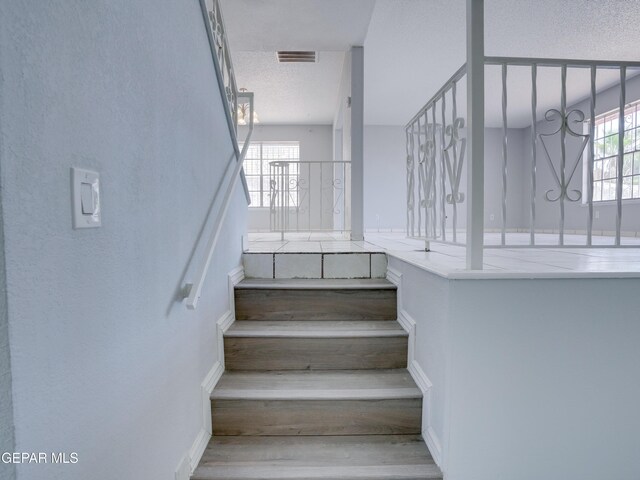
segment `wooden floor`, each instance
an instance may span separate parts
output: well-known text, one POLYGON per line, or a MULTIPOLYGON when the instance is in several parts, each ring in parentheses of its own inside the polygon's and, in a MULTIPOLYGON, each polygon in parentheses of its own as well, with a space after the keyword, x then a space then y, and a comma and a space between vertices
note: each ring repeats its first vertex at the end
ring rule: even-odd
POLYGON ((329 281, 305 280, 252 280, 242 282, 236 289, 236 321, 225 334, 224 343, 226 370, 211 395, 213 436, 192 478, 196 480, 320 479, 327 480, 395 479, 400 480, 443 479, 421 437, 422 395, 406 369, 408 336, 396 320, 396 289, 386 280, 329 281))
POLYGON ((442 479, 441 474, 427 450, 419 435, 364 435, 360 436, 335 436, 213 437, 194 476, 193 480, 250 479, 389 479, 442 479))

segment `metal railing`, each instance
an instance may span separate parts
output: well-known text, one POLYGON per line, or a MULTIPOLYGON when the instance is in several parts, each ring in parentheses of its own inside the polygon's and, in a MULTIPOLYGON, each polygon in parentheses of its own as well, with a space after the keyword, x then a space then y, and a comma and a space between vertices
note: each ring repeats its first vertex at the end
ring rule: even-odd
POLYGON ((464 136, 465 121, 458 105, 458 85, 467 73, 464 64, 418 112, 405 127, 406 139, 407 199, 407 231, 409 236, 448 243, 461 244, 459 237, 459 217, 458 206, 465 201, 464 187, 461 182, 464 173, 466 150, 466 140, 464 136))
POLYGON ((587 215, 581 215, 582 228, 576 229, 576 212, 572 212, 573 232, 581 232, 584 238, 583 246, 592 246, 594 231, 594 163, 599 157, 596 147, 596 115, 617 108, 617 139, 615 192, 615 229, 611 246, 621 246, 623 210, 624 206, 623 191, 625 156, 626 91, 631 69, 640 74, 640 62, 596 61, 590 60, 487 57, 484 62, 489 68, 498 66, 501 70, 502 107, 502 134, 503 138, 501 195, 502 201, 500 246, 508 246, 507 231, 507 212, 510 207, 507 194, 509 180, 508 171, 513 162, 506 147, 509 137, 507 104, 510 93, 508 86, 508 75, 515 69, 527 71, 530 78, 530 127, 529 199, 529 246, 537 246, 537 213, 541 203, 557 205, 557 227, 552 230, 558 237, 557 246, 565 246, 566 223, 569 216, 567 209, 570 204, 584 204, 587 208, 587 215), (539 73, 542 68, 560 78, 559 100, 555 105, 547 106, 539 113, 539 73), (568 80, 569 75, 578 76, 588 72, 588 99, 581 101, 570 102, 572 90, 568 80), (611 105, 603 105, 603 111, 598 112, 600 93, 618 88, 618 101, 611 105), (613 85, 598 87, 597 79, 605 70, 609 72, 613 70, 617 79, 613 85), (586 176, 580 183, 581 171, 586 176))
POLYGON ((251 201, 242 168, 243 162, 247 152, 253 130, 254 106, 253 92, 238 92, 219 0, 200 0, 201 7, 210 46, 216 74, 235 155, 226 167, 223 177, 223 181, 228 178, 226 185, 222 182, 215 196, 214 205, 219 204, 218 208, 210 213, 216 213, 211 233, 205 248, 205 256, 196 269, 195 280, 191 283, 186 281, 183 289, 187 307, 191 309, 196 309, 203 287, 232 197, 238 180, 242 181, 247 201, 251 201), (244 98, 249 106, 249 121, 247 135, 243 142, 244 146, 240 151, 237 135, 238 120, 237 115, 239 98, 244 98))
MULTIPOLYGON (((484 242, 483 247, 533 246, 548 245, 548 238, 541 243, 538 238, 540 232, 557 234, 557 246, 594 246, 593 238, 597 231, 611 230, 611 243, 596 242, 599 246, 623 246, 624 229, 623 216, 631 182, 630 173, 629 145, 630 141, 628 103, 627 86, 634 76, 640 73, 640 62, 496 57, 482 57, 484 61, 484 74, 495 73, 500 94, 484 100, 484 109, 499 114, 497 127, 500 131, 499 157, 482 159, 491 190, 486 194, 499 195, 498 226, 499 240, 495 246, 484 242), (603 157, 596 142, 596 122, 598 115, 616 109, 615 131, 610 132, 615 143, 610 156, 616 168, 611 182, 615 182, 615 229, 595 228, 594 187, 594 163, 603 157), (521 114, 513 128, 526 129, 525 152, 513 152, 511 146, 513 112, 508 109, 514 88, 531 96, 524 124, 521 114), (525 230, 528 235, 528 245, 509 240, 509 232, 525 230), (523 225, 515 225, 513 219, 522 211, 514 200, 527 205, 528 216, 523 225), (567 81, 568 77, 577 78, 587 92, 587 99, 567 81), (525 182, 510 170, 524 169, 525 182), (546 216, 544 226, 537 215, 542 208, 546 216), (608 99, 617 94, 617 101, 600 101, 606 92, 608 99), (554 91, 549 76, 560 79, 554 91), (549 228, 549 217, 556 216, 555 228, 549 228), (544 69, 545 80, 543 92, 539 73, 544 69), (567 242, 566 233, 581 234, 567 242), (582 213, 569 205, 584 205, 582 213), (517 83, 509 84, 511 74, 517 83)), ((465 202, 465 167, 467 150, 465 109, 458 106, 459 85, 466 82, 466 63, 441 88, 406 125, 407 231, 409 236, 436 242, 462 245, 461 237, 472 218, 466 218, 471 209, 464 209, 461 216, 459 206, 465 202)), ((485 202, 483 216, 492 217, 485 202)), ((490 143, 485 130, 485 143, 490 143)))
POLYGON ((350 231, 350 187, 351 163, 343 161, 272 161, 270 165, 269 181, 270 189, 270 227, 272 232, 280 232, 283 239, 286 232, 317 232, 321 231, 344 232, 350 231))

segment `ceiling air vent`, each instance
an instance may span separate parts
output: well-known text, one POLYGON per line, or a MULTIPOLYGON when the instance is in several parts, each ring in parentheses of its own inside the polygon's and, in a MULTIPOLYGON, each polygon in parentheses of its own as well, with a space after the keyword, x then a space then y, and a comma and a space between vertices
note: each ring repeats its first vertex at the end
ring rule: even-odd
POLYGON ((278 63, 315 63, 317 59, 316 58, 316 52, 312 51, 278 51, 277 53, 278 63))

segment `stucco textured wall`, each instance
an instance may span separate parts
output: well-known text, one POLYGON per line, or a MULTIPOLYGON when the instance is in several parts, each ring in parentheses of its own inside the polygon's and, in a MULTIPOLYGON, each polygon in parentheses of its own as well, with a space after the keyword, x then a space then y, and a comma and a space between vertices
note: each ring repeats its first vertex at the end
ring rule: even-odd
MULTIPOLYGON (((4 238, 1 201, 0 196, 0 452, 14 452, 14 431, 10 353, 6 286, 6 276, 4 250, 4 238)), ((0 480, 13 480, 15 476, 15 467, 11 464, 0 464, 0 480)))
POLYGON ((160 2, 149 0, 112 0, 48 2, 20 0, 0 3, 1 168, 16 449, 23 451, 78 452, 79 462, 74 465, 19 465, 17 479, 174 479, 174 470, 203 425, 200 384, 217 358, 215 320, 228 308, 227 273, 241 262, 241 236, 246 227, 246 202, 241 188, 237 186, 199 308, 190 312, 177 298, 183 275, 194 268, 191 256, 200 259, 209 225, 202 225, 233 150, 225 120, 199 3, 195 0, 160 2), (102 229, 73 230, 71 222, 70 166, 86 167, 100 172, 102 185, 102 229))

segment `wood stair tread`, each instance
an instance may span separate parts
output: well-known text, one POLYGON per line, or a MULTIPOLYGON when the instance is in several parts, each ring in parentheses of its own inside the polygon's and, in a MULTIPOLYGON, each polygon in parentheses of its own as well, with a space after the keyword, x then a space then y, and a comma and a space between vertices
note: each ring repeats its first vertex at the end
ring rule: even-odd
POLYGON ((309 320, 242 320, 234 323, 225 333, 225 337, 235 338, 240 337, 286 337, 309 338, 339 338, 362 337, 408 337, 407 333, 397 321, 381 320, 373 321, 357 320, 353 321, 309 320))
POLYGON ((395 290, 397 287, 392 283, 385 279, 244 279, 235 285, 235 289, 282 289, 293 290, 322 289, 337 290, 354 289, 358 290, 363 289, 386 289, 395 290))
POLYGON ((258 372, 225 372, 211 395, 212 400, 232 399, 257 400, 364 400, 391 399, 410 399, 423 398, 407 369, 395 369, 393 370, 351 370, 329 371, 280 371, 258 372))
POLYGON ((345 466, 287 467, 277 466, 273 467, 255 466, 200 467, 190 479, 194 480, 331 480, 420 480, 443 479, 442 475, 438 467, 434 464, 426 464, 424 465, 395 465, 373 466, 345 466))
POLYGON ((244 436, 212 437, 200 463, 193 476, 193 480, 241 479, 247 480, 270 479, 397 479, 407 480, 428 479, 441 479, 442 475, 419 435, 354 435, 350 436, 286 436, 272 437, 244 436))

